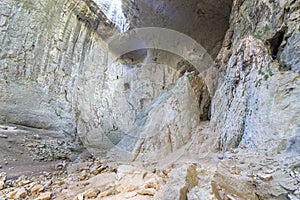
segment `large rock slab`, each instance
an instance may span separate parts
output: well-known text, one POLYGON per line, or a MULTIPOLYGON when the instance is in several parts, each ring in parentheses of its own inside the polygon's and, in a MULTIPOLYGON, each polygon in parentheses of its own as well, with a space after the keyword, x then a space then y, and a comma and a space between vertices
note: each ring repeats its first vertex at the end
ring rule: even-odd
POLYGON ((194 187, 198 184, 197 167, 197 165, 191 164, 185 164, 184 166, 175 169, 170 173, 169 178, 166 185, 164 189, 163 200, 186 200, 187 198, 187 193, 194 187))
POLYGON ((193 130, 196 128, 200 121, 200 113, 207 116, 208 112, 207 105, 209 105, 210 98, 206 86, 200 77, 190 74, 182 77, 177 81, 173 88, 164 92, 145 107, 140 114, 136 116, 135 122, 131 130, 124 134, 121 139, 108 154, 112 158, 120 157, 120 159, 155 161, 163 158, 168 154, 178 149, 189 142, 192 136, 193 130))

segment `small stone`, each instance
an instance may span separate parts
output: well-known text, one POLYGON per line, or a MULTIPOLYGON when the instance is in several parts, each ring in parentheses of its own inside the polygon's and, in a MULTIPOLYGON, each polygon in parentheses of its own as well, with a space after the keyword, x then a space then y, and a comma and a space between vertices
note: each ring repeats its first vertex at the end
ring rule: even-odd
POLYGON ((6 173, 5 172, 1 172, 3 173, 0 173, 0 181, 1 181, 5 182, 7 179, 6 173))
POLYGON ((233 160, 238 160, 238 156, 236 155, 231 155, 227 158, 233 160))
POLYGON ((32 181, 29 180, 24 179, 20 180, 17 184, 18 186, 22 186, 26 185, 32 181))
POLYGON ((153 179, 150 179, 149 182, 148 180, 144 186, 145 189, 149 188, 153 188, 157 190, 159 189, 159 187, 157 181, 153 179))
POLYGON ((231 169, 231 174, 234 174, 239 175, 241 172, 242 171, 235 166, 234 165, 231 169))
POLYGON ((288 194, 288 195, 288 199, 291 200, 298 200, 300 199, 295 196, 296 195, 288 194))
POLYGON ((104 166, 96 166, 98 165, 94 166, 90 169, 90 171, 92 174, 97 175, 101 173, 105 168, 106 170, 106 167, 104 166))
POLYGON ((84 200, 84 194, 82 193, 78 195, 77 198, 79 200, 84 200))
POLYGON ((39 200, 50 200, 52 197, 52 193, 50 192, 46 192, 41 194, 40 194, 38 198, 36 199, 39 200))
POLYGON ((58 181, 57 184, 58 186, 62 186, 64 183, 64 181, 58 181))
POLYGON ((249 166, 250 167, 252 168, 256 166, 256 164, 254 163, 250 163, 249 166))
POLYGON ((61 170, 65 167, 65 163, 59 163, 55 165, 55 169, 57 170, 61 170))
POLYGON ((226 196, 227 198, 225 199, 232 200, 236 200, 238 199, 233 196, 228 194, 226 196))
POLYGON ((80 181, 82 181, 86 179, 87 175, 83 174, 85 175, 81 175, 79 178, 80 181))
POLYGON ((4 139, 8 138, 8 136, 3 134, 0 134, 0 138, 4 138, 4 139))
POLYGON ((79 177, 79 180, 82 181, 86 179, 88 175, 87 175, 86 171, 83 171, 79 177))
POLYGON ((45 144, 41 144, 36 147, 40 148, 45 148, 47 146, 45 144))
POLYGON ((275 172, 277 170, 275 169, 269 169, 264 172, 267 174, 271 174, 275 172))
POLYGON ((30 188, 31 195, 32 194, 38 193, 44 190, 44 186, 39 184, 34 184, 36 185, 32 185, 34 186, 30 188))
POLYGON ((52 180, 50 180, 47 182, 46 183, 44 186, 45 189, 49 188, 52 183, 52 180))
POLYGON ((257 174, 257 177, 264 181, 268 181, 272 179, 272 175, 268 174, 257 174))
POLYGON ((135 197, 137 194, 137 192, 135 191, 131 192, 128 192, 124 197, 127 199, 135 197))
POLYGON ((99 190, 88 190, 90 191, 86 191, 84 194, 85 197, 88 198, 96 198, 98 196, 99 192, 99 190))
POLYGON ((270 160, 274 160, 274 157, 268 157, 265 159, 270 160))
POLYGON ((218 159, 223 160, 224 158, 224 156, 220 154, 216 157, 218 157, 218 159))
POLYGON ((245 149, 245 146, 242 142, 241 144, 240 142, 239 147, 243 149, 244 147, 245 149))
POLYGON ((154 196, 154 195, 156 192, 157 191, 153 188, 145 188, 147 189, 142 189, 138 191, 138 194, 143 195, 147 195, 154 196))
POLYGON ((8 128, 7 126, 0 125, 0 129, 5 130, 9 129, 8 128))
POLYGON ((11 192, 7 194, 7 197, 10 199, 14 199, 15 195, 16 195, 17 191, 11 191, 11 192))
POLYGON ((16 127, 12 127, 8 126, 7 129, 8 130, 12 131, 10 130, 16 130, 18 128, 16 127))
POLYGON ((27 192, 25 188, 23 187, 21 187, 17 192, 15 195, 16 199, 25 198, 27 197, 27 192))
POLYGON ((9 185, 7 186, 11 187, 15 186, 15 181, 11 180, 7 180, 6 182, 5 180, 5 185, 9 185))
POLYGON ((34 134, 34 139, 40 140, 41 138, 37 133, 35 136, 34 134))
POLYGON ((239 153, 239 150, 237 149, 233 149, 232 148, 231 153, 235 154, 239 153))
POLYGON ((0 181, 0 190, 4 189, 5 183, 2 181, 0 181))
POLYGON ((115 192, 116 191, 112 188, 111 188, 103 192, 102 192, 97 196, 99 197, 104 197, 113 195, 115 192))
POLYGON ((247 176, 253 178, 257 176, 255 173, 251 172, 252 173, 248 173, 247 176))

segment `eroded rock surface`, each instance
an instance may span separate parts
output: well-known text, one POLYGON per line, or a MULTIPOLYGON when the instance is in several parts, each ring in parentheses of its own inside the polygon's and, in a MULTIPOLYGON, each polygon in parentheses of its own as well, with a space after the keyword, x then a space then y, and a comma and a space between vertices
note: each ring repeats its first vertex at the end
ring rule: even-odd
POLYGON ((277 153, 289 149, 292 143, 297 140, 299 127, 300 126, 299 115, 300 110, 298 101, 300 93, 298 67, 299 69, 299 1, 234 1, 231 22, 231 26, 225 38, 222 49, 218 57, 221 73, 223 73, 223 78, 219 83, 219 88, 213 100, 212 107, 212 127, 217 132, 219 140, 217 146, 219 149, 228 150, 241 144, 254 149, 277 153))
MULTIPOLYGON (((171 90, 181 76, 187 71, 195 71, 177 55, 162 52, 154 53, 149 50, 136 60, 128 55, 117 60, 111 60, 111 55, 105 42, 111 36, 118 33, 116 20, 110 22, 102 11, 101 1, 71 1, 59 0, 51 2, 19 1, 12 1, 2 0, 1 5, 1 20, 0 85, 0 109, 2 122, 16 124, 43 129, 53 130, 64 135, 79 136, 84 144, 88 145, 95 152, 105 153, 125 139, 125 135, 142 135, 157 134, 160 129, 165 133, 160 137, 154 138, 142 147, 136 144, 135 148, 142 148, 142 152, 169 146, 162 152, 162 156, 185 144, 191 136, 191 132, 200 115, 201 120, 207 120, 210 103, 209 95, 204 82, 199 82, 202 91, 196 89, 195 98, 186 93, 189 89, 177 94, 185 84, 180 85, 173 91, 174 97, 166 90, 171 90), (173 111, 178 114, 177 119, 171 119, 164 122, 161 116, 150 116, 157 121, 150 121, 143 116, 147 105, 152 104, 146 108, 155 112, 161 107, 156 107, 167 93, 170 102, 177 99, 184 101, 177 112, 174 108, 164 110, 167 113, 173 111), (152 123, 160 123, 156 130, 149 129, 139 130, 144 128, 138 121, 146 121, 147 126, 156 126, 152 123), (162 138, 166 139, 171 138, 171 142, 157 143, 162 138), (175 95, 185 95, 178 99, 175 95)), ((159 26, 185 33, 203 45, 213 57, 216 55, 227 26, 231 2, 224 0, 224 8, 222 3, 188 1, 188 7, 182 7, 180 1, 173 2, 171 6, 165 6, 172 2, 163 2, 162 7, 154 5, 147 6, 141 2, 135 2, 124 1, 123 10, 128 12, 128 17, 130 28, 149 26, 159 26), (194 27, 186 28, 195 22, 204 26, 209 25, 216 28, 204 29, 201 34, 194 27), (185 8, 175 13, 173 6, 185 8), (179 16, 164 18, 165 14, 174 14, 179 16), (173 19, 180 19, 181 23, 174 23, 173 19), (187 18, 194 19, 188 23, 184 23, 187 18), (208 32, 212 35, 211 39, 207 39, 208 32), (156 15, 152 12, 159 12, 163 15, 156 15), (157 11, 153 10, 150 6, 154 6, 157 11), (194 12, 187 12, 192 8, 194 12)), ((167 102, 170 106, 175 107, 175 103, 167 102)))
POLYGON ((297 136, 300 122, 298 117, 300 113, 300 106, 297 100, 300 94, 299 82, 300 78, 299 74, 291 71, 280 71, 278 63, 274 62, 263 43, 253 37, 250 36, 242 40, 239 46, 235 51, 229 61, 224 83, 221 86, 213 100, 212 113, 213 118, 212 122, 216 127, 217 131, 221 133, 220 138, 220 149, 229 149, 237 146, 241 143, 245 145, 256 149, 265 150, 276 153, 287 149, 289 144, 289 140, 297 136), (221 108, 227 108, 226 110, 221 108))
POLYGON ((188 143, 192 136, 193 131, 199 124, 201 116, 207 118, 208 114, 208 108, 210 100, 209 94, 205 85, 201 78, 191 74, 182 77, 176 82, 173 88, 164 92, 144 108, 139 115, 138 114, 132 127, 120 140, 108 155, 115 158, 119 157, 124 159, 129 156, 130 160, 134 160, 138 159, 145 160, 151 160, 156 161, 162 159, 170 153, 183 146, 188 143))

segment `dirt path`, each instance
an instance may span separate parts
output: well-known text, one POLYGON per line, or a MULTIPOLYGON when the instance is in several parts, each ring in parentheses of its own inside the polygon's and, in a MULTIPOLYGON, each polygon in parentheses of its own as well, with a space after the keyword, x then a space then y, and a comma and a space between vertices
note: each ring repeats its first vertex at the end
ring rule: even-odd
POLYGON ((68 160, 69 155, 64 155, 70 153, 66 148, 66 142, 62 141, 65 140, 60 135, 49 132, 43 131, 36 129, 32 129, 24 127, 20 127, 6 126, 0 125, 0 172, 6 172, 8 178, 15 178, 24 175, 30 176, 31 175, 36 175, 45 172, 49 172, 53 171, 56 164, 61 161, 54 156, 60 155, 64 159, 68 160), (62 144, 61 146, 58 144, 62 144))
POLYGON ((7 173, 8 178, 15 178, 22 175, 33 175, 43 171, 49 171, 53 170, 53 166, 57 162, 43 162, 35 161, 30 152, 24 145, 24 138, 30 134, 26 131, 18 130, 6 130, 0 129, 0 133, 2 137, 0 139, 0 150, 1 170, 7 173))

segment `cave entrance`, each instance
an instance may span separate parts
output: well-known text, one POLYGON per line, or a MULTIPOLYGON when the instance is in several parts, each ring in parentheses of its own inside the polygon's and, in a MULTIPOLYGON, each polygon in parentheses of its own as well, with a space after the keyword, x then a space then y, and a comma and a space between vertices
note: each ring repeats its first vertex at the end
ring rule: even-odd
MULTIPOLYGON (((221 47, 224 36, 229 26, 229 20, 232 4, 232 0, 193 0, 187 1, 175 0, 171 1, 161 0, 140 0, 136 1, 124 0, 119 2, 118 7, 122 6, 123 11, 121 12, 120 10, 112 12, 112 9, 117 7, 112 4, 108 4, 106 0, 95 0, 102 12, 108 16, 108 20, 115 24, 117 29, 122 29, 121 32, 125 32, 129 29, 148 27, 157 27, 164 28, 180 32, 196 40, 209 54, 214 59, 215 59, 221 47), (114 12, 116 16, 112 16, 114 12), (119 26, 122 25, 125 29, 119 26)), ((106 28, 98 28, 98 32, 101 36, 107 34, 106 28)))

